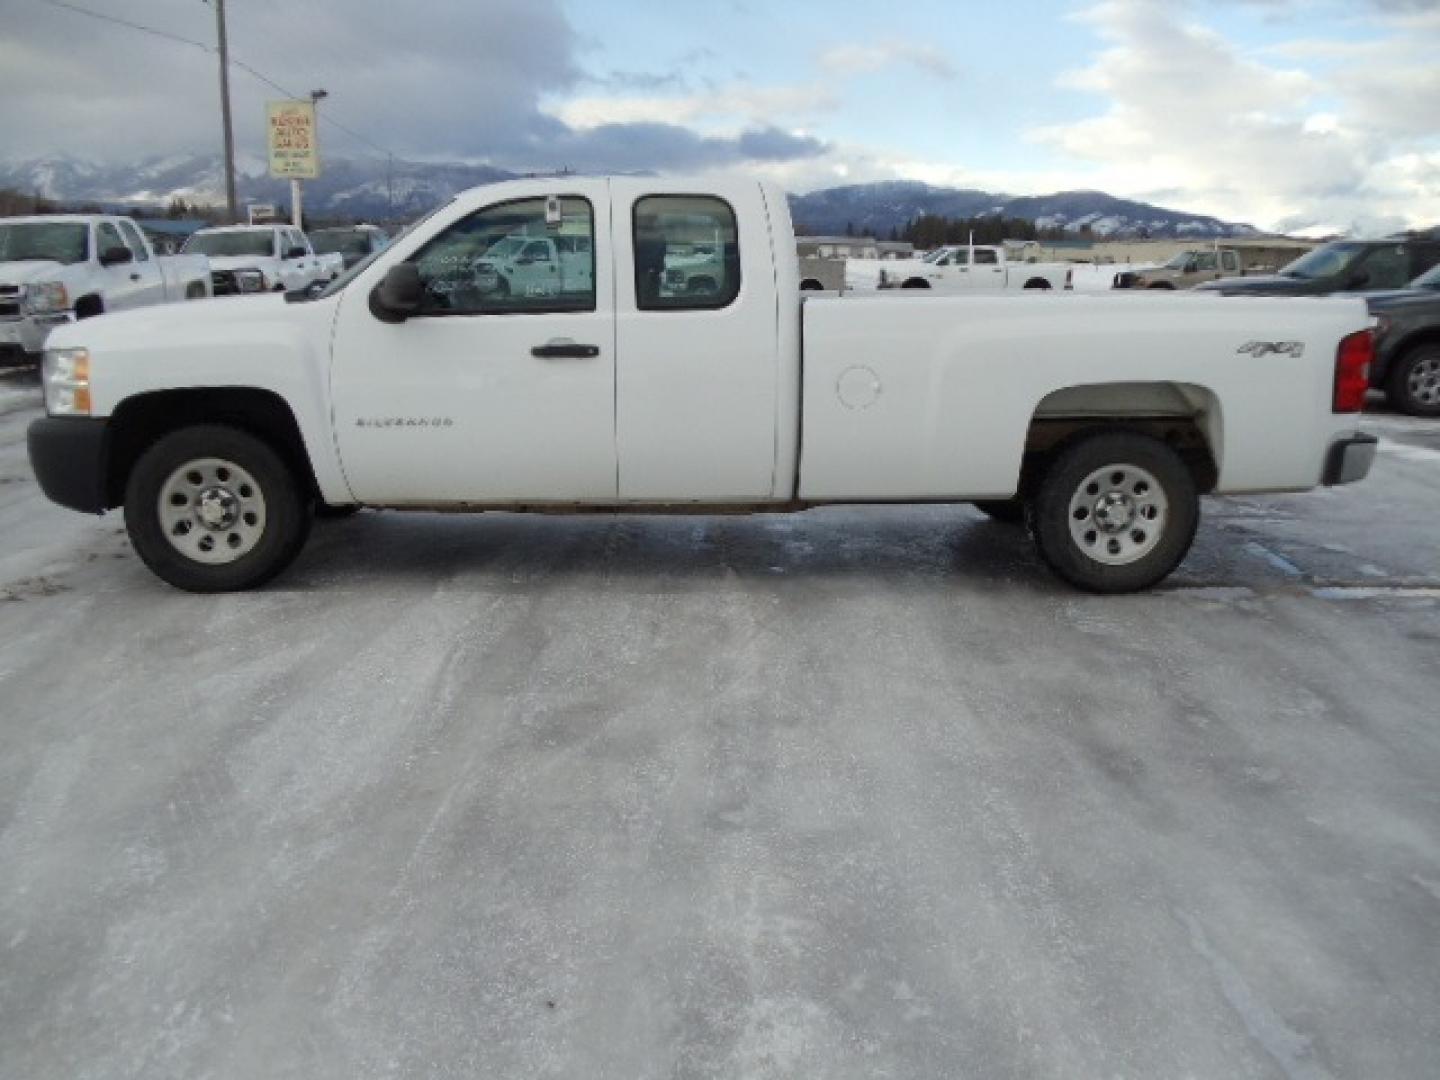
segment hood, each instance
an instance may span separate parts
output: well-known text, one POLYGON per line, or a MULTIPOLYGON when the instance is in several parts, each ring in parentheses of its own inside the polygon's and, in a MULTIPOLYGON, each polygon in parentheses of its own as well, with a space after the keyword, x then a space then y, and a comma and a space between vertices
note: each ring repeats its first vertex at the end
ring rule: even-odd
POLYGON ((265 256, 252 255, 248 256, 208 256, 210 268, 217 270, 264 269, 273 264, 275 260, 273 256, 265 256))
POLYGON ((1299 294, 1306 291, 1307 282, 1301 279, 1287 277, 1279 275, 1257 275, 1253 276, 1225 278, 1203 284, 1197 287, 1197 291, 1222 291, 1228 293, 1254 293, 1299 294))
POLYGON ((152 342, 174 335, 204 341, 222 338, 235 326, 286 317, 291 307, 282 294, 269 292, 173 303, 109 312, 99 318, 64 324, 53 330, 47 343, 51 347, 83 346, 100 350, 110 343, 130 345, 138 341, 152 342))
POLYGON ((1422 288, 1389 291, 1367 294, 1362 296, 1367 302, 1372 313, 1378 311, 1391 311, 1419 307, 1433 307, 1440 311, 1440 290, 1422 288))
POLYGON ((19 261, 0 263, 0 284, 9 285, 19 285, 56 279, 64 269, 64 264, 50 260, 23 260, 19 261))

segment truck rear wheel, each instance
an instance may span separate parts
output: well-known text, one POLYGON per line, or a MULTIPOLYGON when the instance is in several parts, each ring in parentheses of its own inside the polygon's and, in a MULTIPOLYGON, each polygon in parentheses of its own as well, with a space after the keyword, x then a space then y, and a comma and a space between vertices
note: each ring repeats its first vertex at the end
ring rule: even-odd
POLYGON ((310 528, 309 506, 289 466, 268 444, 244 431, 223 425, 196 425, 166 435, 142 454, 131 472, 125 492, 124 516, 131 542, 145 564, 165 582, 191 592, 218 592, 248 589, 264 583, 284 569, 300 552, 310 528))
POLYGON ((1030 525, 1040 555, 1058 576, 1079 588, 1096 593, 1123 593, 1147 589, 1167 577, 1188 553, 1198 524, 1199 502, 1195 481, 1183 460, 1168 445, 1148 436, 1122 431, 1110 431, 1083 437, 1062 450, 1044 475, 1035 498, 1030 525))
POLYGON ((1398 359, 1387 381, 1386 395, 1393 407, 1408 414, 1429 417, 1440 416, 1440 344, 1431 343, 1414 347, 1398 359))

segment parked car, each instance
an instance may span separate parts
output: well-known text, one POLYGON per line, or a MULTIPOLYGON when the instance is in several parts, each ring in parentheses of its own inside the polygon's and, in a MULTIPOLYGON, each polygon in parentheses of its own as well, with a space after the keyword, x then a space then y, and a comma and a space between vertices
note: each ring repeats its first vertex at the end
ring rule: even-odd
POLYGON ((205 254, 210 260, 214 295, 221 296, 243 293, 300 291, 325 285, 339 275, 343 268, 338 260, 323 261, 316 256, 303 232, 293 226, 277 224, 209 228, 196 231, 186 242, 184 252, 205 254))
POLYGON ((349 269, 365 258, 383 249, 390 242, 387 234, 377 227, 368 225, 319 229, 307 233, 313 249, 320 256, 339 255, 343 262, 343 269, 349 269))
POLYGON ((1160 266, 1156 267, 1126 269, 1115 274, 1113 287, 1139 289, 1189 289, 1206 282, 1244 274, 1243 263, 1238 250, 1213 248, 1182 251, 1160 266))
POLYGON ((1366 296, 1370 311, 1377 317, 1376 358, 1371 370, 1371 385, 1384 390, 1392 407, 1415 416, 1440 417, 1440 265, 1410 283, 1409 289, 1366 296))
POLYGON ((947 292, 1012 289, 1070 289, 1072 285, 1072 269, 1069 265, 1010 261, 1003 246, 954 245, 937 249, 916 262, 904 262, 894 267, 882 266, 879 272, 879 288, 929 289, 947 292))
POLYGON ((1198 290, 1215 290, 1231 295, 1321 295, 1339 292, 1374 292, 1400 289, 1413 279, 1440 263, 1440 240, 1391 239, 1371 241, 1337 241, 1318 247, 1290 263, 1275 274, 1223 279, 1198 286, 1198 290))
POLYGON ((51 330, 66 323, 116 310, 210 296, 209 261, 199 256, 158 256, 131 218, 108 215, 51 215, 0 219, 0 353, 37 362, 51 330))
POLYGON ((477 289, 482 293, 498 297, 513 295, 540 297, 565 295, 592 286, 594 271, 594 255, 589 236, 559 234, 555 236, 519 232, 503 237, 466 265, 452 264, 462 270, 454 274, 446 261, 453 257, 450 249, 442 245, 427 257, 426 270, 430 274, 434 289, 450 288, 460 290, 477 289))
POLYGON ((30 461, 45 493, 58 504, 93 513, 122 505, 132 546, 153 572, 177 587, 202 592, 255 587, 283 569, 303 546, 314 506, 578 511, 789 512, 831 503, 972 502, 1002 516, 1021 506, 1041 556, 1060 577, 1083 589, 1114 593, 1153 586, 1182 560, 1194 537, 1203 492, 1289 491, 1362 479, 1371 467, 1377 440, 1357 430, 1374 339, 1360 298, 1239 303, 1219 297, 1076 296, 1053 305, 1000 296, 914 298, 801 294, 786 196, 776 185, 740 180, 563 177, 509 181, 464 192, 326 292, 124 314, 59 329, 44 362, 47 415, 28 428, 30 461), (542 235, 586 240, 594 270, 543 290, 481 288, 508 237, 511 263, 542 235), (669 254, 690 251, 700 233, 719 236, 722 279, 712 293, 675 293, 665 282, 669 254))

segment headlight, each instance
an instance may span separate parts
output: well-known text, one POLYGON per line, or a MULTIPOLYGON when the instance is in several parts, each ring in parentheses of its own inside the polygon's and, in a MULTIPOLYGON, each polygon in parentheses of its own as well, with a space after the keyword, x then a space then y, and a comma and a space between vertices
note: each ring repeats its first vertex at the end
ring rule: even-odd
POLYGON ((24 306, 27 313, 36 314, 48 313, 66 310, 69 306, 68 294, 63 284, 58 282, 29 284, 25 289, 24 306))
POLYGON ((263 272, 257 269, 244 269, 235 271, 235 281, 240 292, 262 292, 268 290, 268 283, 263 272))
POLYGON ((43 383, 47 412, 53 416, 88 416, 91 411, 90 378, 90 357, 87 349, 80 348, 45 349, 43 356, 43 383))

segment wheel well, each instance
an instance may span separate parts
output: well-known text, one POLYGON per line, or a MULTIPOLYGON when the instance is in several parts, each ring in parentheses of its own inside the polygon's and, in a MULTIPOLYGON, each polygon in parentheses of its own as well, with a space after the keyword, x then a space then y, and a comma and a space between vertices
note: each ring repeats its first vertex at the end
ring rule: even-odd
POLYGON ((1049 281, 1043 278, 1036 277, 1027 281, 1024 286, 1025 289, 1051 289, 1052 287, 1049 281))
POLYGON ((1174 449, 1190 469, 1200 493, 1210 492, 1217 486, 1223 444, 1219 402, 1211 392, 1197 385, 1172 383, 1116 383, 1068 387, 1052 392, 1039 403, 1028 427, 1021 470, 1020 495, 1031 492, 1054 457, 1074 440, 1102 431, 1132 431, 1152 436, 1174 449))
POLYGON ((239 428, 267 442, 282 456, 311 495, 318 497, 318 486, 293 412, 282 398, 270 391, 243 386, 160 391, 139 395, 122 401, 111 417, 106 472, 106 505, 111 508, 123 504, 125 487, 134 464, 147 448, 164 436, 183 427, 209 423, 224 424, 239 428))
POLYGON ((104 307, 102 298, 95 294, 90 294, 77 299, 74 306, 77 318, 89 317, 103 313, 104 307))
POLYGON ((1417 347, 1440 344, 1440 329, 1428 328, 1416 332, 1401 340, 1390 352, 1392 357, 1391 363, 1392 369, 1395 362, 1417 347))
POLYGON ((922 278, 912 278, 905 281, 902 287, 907 288, 931 288, 930 283, 922 278))
POLYGON ((814 278, 805 278, 800 283, 799 288, 804 291, 819 291, 823 290, 823 286, 820 281, 814 278))

